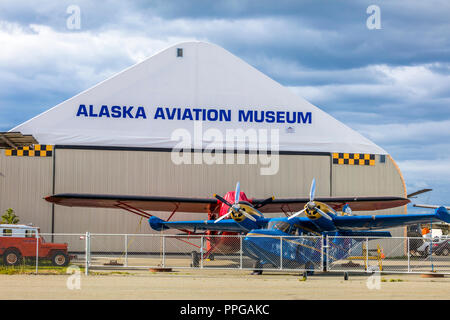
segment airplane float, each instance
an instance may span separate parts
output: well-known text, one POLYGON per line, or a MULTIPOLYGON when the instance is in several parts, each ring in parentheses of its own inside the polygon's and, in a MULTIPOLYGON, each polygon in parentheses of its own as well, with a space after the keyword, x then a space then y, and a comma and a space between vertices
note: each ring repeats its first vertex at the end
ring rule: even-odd
MULTIPOLYGON (((231 253, 240 251, 241 243, 228 235, 245 235, 242 241, 242 252, 255 261, 255 273, 261 274, 263 264, 277 265, 281 260, 288 265, 303 266, 308 270, 313 269, 314 264, 322 263, 330 263, 347 257, 354 242, 363 237, 391 237, 390 232, 377 230, 439 220, 450 223, 450 215, 445 207, 435 207, 435 212, 430 214, 384 215, 354 215, 352 211, 372 211, 397 207, 408 204, 410 199, 399 197, 327 197, 315 198, 316 183, 314 178, 311 185, 309 198, 279 199, 272 197, 265 199, 249 199, 240 189, 240 182, 237 183, 235 191, 230 191, 223 197, 215 194, 213 199, 171 197, 77 194, 58 194, 46 197, 46 201, 65 206, 113 208, 120 208, 148 219, 150 227, 157 231, 172 229, 178 229, 186 235, 206 235, 208 243, 204 257, 213 257, 214 252, 231 253), (208 220, 178 221, 170 221, 176 212, 208 212, 208 220), (171 213, 167 220, 162 220, 146 211, 167 211, 171 213), (265 218, 262 213, 278 213, 283 211, 286 217, 265 218), (315 238, 306 236, 323 236, 324 242, 327 238, 329 243, 322 243, 315 238)), ((193 257, 193 264, 198 263, 198 257, 193 257)))

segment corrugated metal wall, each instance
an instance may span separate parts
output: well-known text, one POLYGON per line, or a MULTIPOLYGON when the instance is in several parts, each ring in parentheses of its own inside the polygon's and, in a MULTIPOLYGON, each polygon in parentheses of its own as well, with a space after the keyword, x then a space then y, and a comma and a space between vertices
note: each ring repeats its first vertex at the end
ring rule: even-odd
MULTIPOLYGON (((380 155, 376 155, 374 166, 342 165, 333 165, 332 174, 332 190, 333 196, 392 196, 405 197, 406 193, 401 176, 395 165, 389 157, 385 157, 385 163, 380 162, 380 155)), ((377 211, 376 214, 402 214, 406 213, 406 209, 402 206, 397 208, 377 211)), ((405 228, 390 229, 393 236, 405 236, 405 228)))
POLYGON ((51 232, 51 204, 42 199, 52 192, 52 172, 53 162, 51 157, 17 157, 5 156, 4 152, 0 149, 0 215, 3 215, 6 209, 12 208, 18 216, 21 224, 33 223, 33 225, 41 227, 42 232, 51 232))
MULTIPOLYGON (((125 151, 56 149, 55 193, 69 192, 85 193, 177 196, 210 197, 215 193, 224 195, 227 191, 234 190, 237 181, 240 181, 242 191, 250 197, 296 197, 308 194, 312 178, 316 177, 318 188, 317 195, 330 196, 330 156, 304 156, 281 155, 278 174, 269 176, 263 176, 259 174, 260 165, 175 165, 171 160, 169 152, 125 151)), ((98 232, 136 232, 136 223, 139 219, 121 210, 66 208, 56 207, 55 229, 59 232, 67 232, 71 230, 98 232)), ((205 215, 179 213, 177 219, 205 218, 205 215)), ((171 213, 161 213, 162 218, 171 213)), ((146 225, 144 232, 149 231, 146 225)))
MULTIPOLYGON (((241 182, 241 189, 247 196, 260 198, 272 196, 281 197, 294 197, 308 194, 311 180, 315 176, 319 186, 318 195, 330 196, 330 156, 295 156, 281 155, 278 174, 270 176, 260 176, 260 165, 239 164, 227 165, 175 165, 171 160, 171 152, 125 151, 56 149, 55 193, 69 192, 82 193, 149 195, 211 197, 216 193, 224 195, 227 191, 234 190, 237 181, 241 182)), ((60 232, 83 232, 87 231, 101 233, 155 233, 148 225, 147 221, 123 210, 105 209, 71 208, 55 206, 55 231, 60 232)), ((110 237, 96 240, 96 246, 111 250, 123 249, 123 240, 110 237)), ((179 220, 208 218, 205 214, 177 213, 173 219, 179 220)), ((168 250, 180 250, 188 245, 172 241, 173 249, 168 242, 168 250)), ((146 250, 153 251, 159 250, 159 242, 146 243, 146 250)), ((166 219, 170 213, 162 212, 155 215, 166 219)))
POLYGON ((377 196, 397 196, 401 197, 405 196, 402 181, 392 161, 387 156, 384 163, 380 163, 380 156, 376 155, 375 166, 351 165, 333 165, 332 178, 332 188, 333 196, 342 196, 355 195, 366 196, 370 195, 377 196))

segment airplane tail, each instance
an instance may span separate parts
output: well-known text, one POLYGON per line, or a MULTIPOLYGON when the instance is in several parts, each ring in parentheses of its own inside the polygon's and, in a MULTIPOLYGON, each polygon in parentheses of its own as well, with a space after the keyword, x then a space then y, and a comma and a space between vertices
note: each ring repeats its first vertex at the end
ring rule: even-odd
POLYGON ((442 207, 437 208, 435 212, 436 217, 441 220, 447 223, 450 223, 450 215, 446 207, 440 206, 442 207))

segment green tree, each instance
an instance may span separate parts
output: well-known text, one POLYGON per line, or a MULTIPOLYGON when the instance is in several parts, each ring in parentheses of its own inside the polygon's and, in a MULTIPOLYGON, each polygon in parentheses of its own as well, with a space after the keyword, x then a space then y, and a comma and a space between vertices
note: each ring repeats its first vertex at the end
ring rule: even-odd
POLYGON ((8 209, 7 209, 2 217, 2 223, 5 224, 16 224, 20 221, 19 219, 14 212, 15 211, 11 208, 10 208, 8 209))

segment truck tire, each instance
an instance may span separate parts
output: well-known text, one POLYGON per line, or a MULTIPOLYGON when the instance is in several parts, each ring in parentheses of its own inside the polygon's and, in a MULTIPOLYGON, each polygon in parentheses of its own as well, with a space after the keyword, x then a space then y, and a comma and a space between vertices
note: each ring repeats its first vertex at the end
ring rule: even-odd
POLYGON ((67 266, 69 263, 70 258, 69 258, 68 254, 62 251, 57 251, 52 255, 51 260, 53 266, 58 266, 62 267, 63 266, 67 266))
POLYGON ((23 258, 19 250, 14 248, 9 248, 5 250, 3 256, 3 261, 6 266, 16 266, 21 264, 23 260, 23 258))

